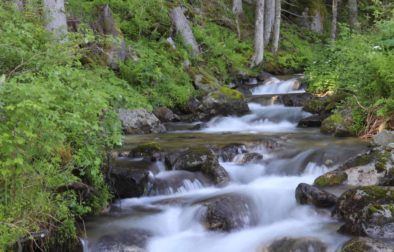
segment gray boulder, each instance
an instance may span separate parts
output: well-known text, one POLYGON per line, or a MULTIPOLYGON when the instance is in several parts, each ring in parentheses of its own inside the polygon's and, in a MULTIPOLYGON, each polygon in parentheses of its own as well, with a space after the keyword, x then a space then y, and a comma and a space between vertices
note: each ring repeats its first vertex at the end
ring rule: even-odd
POLYGON ((394 187, 370 186, 351 189, 342 194, 338 200, 334 213, 339 217, 343 219, 345 223, 340 229, 341 232, 361 236, 366 236, 378 239, 394 239, 394 187))
POLYGON ((229 232, 256 225, 258 221, 258 218, 255 211, 256 209, 253 202, 247 196, 235 194, 227 194, 208 199, 201 203, 205 207, 202 216, 202 222, 207 229, 213 231, 229 232))
POLYGON ((129 109, 120 109, 118 112, 118 116, 122 123, 124 131, 128 134, 139 134, 158 133, 162 133, 166 131, 165 127, 159 120, 155 115, 143 109, 127 110, 129 109))
POLYGON ((156 117, 162 122, 171 122, 178 121, 180 120, 179 116, 175 114, 169 109, 165 107, 159 107, 153 112, 156 117))
POLYGON ((334 207, 337 201, 337 197, 334 195, 310 185, 303 183, 302 183, 297 186, 295 196, 298 203, 303 205, 306 204, 310 204, 320 208, 325 208, 334 207))
POLYGON ((373 139, 373 143, 376 145, 384 147, 388 147, 394 144, 394 131, 384 130, 374 136, 373 139))
POLYGON ((211 150, 206 147, 198 147, 200 148, 187 149, 166 154, 165 161, 168 170, 184 170, 192 172, 199 172, 203 173, 206 177, 212 180, 215 184, 220 185, 224 185, 228 183, 230 179, 228 174, 224 168, 219 164, 218 159, 211 150))

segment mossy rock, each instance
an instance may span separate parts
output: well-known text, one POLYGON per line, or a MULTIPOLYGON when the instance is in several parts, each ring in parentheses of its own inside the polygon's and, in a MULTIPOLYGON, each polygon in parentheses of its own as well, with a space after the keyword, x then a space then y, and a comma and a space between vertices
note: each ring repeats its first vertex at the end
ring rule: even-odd
POLYGON ((391 244, 385 243, 385 242, 363 237, 357 237, 359 238, 354 238, 344 244, 341 250, 341 252, 367 252, 365 251, 372 252, 383 252, 394 251, 394 246, 391 244))
POLYGON ((304 104, 303 110, 307 112, 313 113, 314 114, 318 114, 322 113, 325 109, 326 105, 326 103, 324 100, 320 99, 312 99, 308 101, 304 104))
POLYGON ((220 92, 226 96, 227 97, 234 100, 242 100, 244 99, 244 95, 238 91, 224 86, 220 88, 220 92))
POLYGON ((337 112, 333 114, 324 120, 320 129, 320 132, 324 134, 334 134, 334 136, 340 137, 353 136, 355 135, 353 131, 351 130, 352 122, 351 115, 349 119, 348 112, 349 111, 344 111, 342 112, 337 112))
POLYGON ((161 151, 161 148, 159 144, 155 142, 149 142, 137 146, 130 151, 130 155, 131 157, 144 156, 150 156, 155 153, 161 151))
POLYGON ((339 171, 333 171, 335 172, 330 172, 320 176, 319 177, 315 179, 314 183, 315 185, 320 187, 331 186, 340 185, 347 180, 347 175, 345 172, 339 171))

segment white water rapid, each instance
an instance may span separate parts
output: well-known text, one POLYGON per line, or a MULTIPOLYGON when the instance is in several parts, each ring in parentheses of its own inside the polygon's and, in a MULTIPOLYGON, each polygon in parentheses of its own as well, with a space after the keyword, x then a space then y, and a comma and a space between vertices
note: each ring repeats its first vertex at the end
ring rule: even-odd
MULTIPOLYGON (((329 210, 318 210, 310 206, 301 206, 295 202, 295 189, 300 182, 312 184, 315 178, 332 168, 325 165, 331 150, 342 154, 352 149, 354 144, 321 136, 313 130, 297 130, 297 124, 299 120, 310 115, 298 107, 288 107, 278 104, 264 106, 256 103, 249 103, 251 114, 240 117, 221 117, 213 119, 199 133, 211 135, 213 141, 225 133, 231 139, 232 135, 240 133, 255 136, 269 133, 286 142, 287 148, 271 149, 263 145, 255 146, 253 151, 263 156, 262 160, 242 163, 243 154, 239 154, 229 161, 220 163, 229 174, 231 181, 224 187, 215 187, 201 175, 190 172, 166 171, 162 168, 156 175, 151 175, 158 181, 144 197, 124 199, 116 202, 113 207, 116 211, 87 222, 87 237, 85 241, 85 251, 115 251, 102 249, 96 246, 99 240, 106 235, 119 235, 130 229, 143 229, 150 234, 145 251, 152 252, 246 252, 262 251, 274 241, 287 237, 296 238, 315 238, 326 244, 328 252, 336 252, 348 238, 337 233, 340 223, 331 217, 329 210), (245 207, 257 218, 255 224, 248 214, 239 213, 247 225, 241 229, 230 232, 217 232, 207 231, 201 221, 201 214, 204 208, 203 200, 230 194, 242 195, 251 199, 252 204, 245 207)), ((273 95, 285 93, 298 93, 303 92, 297 79, 282 81, 273 78, 272 81, 253 90, 254 95, 273 95)), ((129 247, 121 251, 141 251, 129 247)), ((164 167, 159 162, 158 167, 164 167)))

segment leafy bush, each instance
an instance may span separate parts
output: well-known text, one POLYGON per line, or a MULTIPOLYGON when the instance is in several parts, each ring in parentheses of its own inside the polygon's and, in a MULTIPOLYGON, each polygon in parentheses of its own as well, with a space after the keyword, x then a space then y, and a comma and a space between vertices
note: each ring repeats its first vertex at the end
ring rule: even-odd
POLYGON ((137 92, 126 82, 118 78, 113 72, 97 66, 91 69, 82 67, 78 60, 80 55, 76 42, 70 35, 70 44, 52 45, 51 35, 44 30, 41 20, 31 17, 30 11, 20 13, 0 4, 0 77, 0 224, 0 251, 24 236, 29 237, 30 233, 47 229, 60 242, 76 237, 75 219, 80 216, 97 211, 107 203, 110 196, 101 171, 107 149, 121 142, 121 128, 115 112, 116 107, 145 108, 151 107, 146 99, 137 92), (84 195, 71 190, 60 189, 77 182, 92 188, 90 195, 84 195))
POLYGON ((153 42, 146 40, 141 40, 137 42, 130 42, 138 57, 138 61, 130 61, 120 66, 120 76, 127 81, 137 90, 143 95, 148 98, 149 102, 154 106, 165 106, 172 107, 185 105, 190 96, 194 95, 194 90, 191 79, 183 66, 184 62, 188 61, 188 56, 187 51, 179 48, 175 51, 167 41, 153 42))
POLYGON ((329 91, 346 90, 349 94, 346 103, 354 108, 357 127, 359 130, 364 124, 365 116, 372 111, 378 116, 382 116, 388 119, 392 118, 394 110, 394 75, 392 69, 392 65, 394 61, 393 51, 394 47, 389 43, 394 36, 394 20, 379 22, 371 32, 367 34, 351 34, 347 33, 343 34, 336 43, 327 45, 325 49, 321 54, 316 54, 315 62, 306 69, 306 75, 310 91, 318 93, 329 91))

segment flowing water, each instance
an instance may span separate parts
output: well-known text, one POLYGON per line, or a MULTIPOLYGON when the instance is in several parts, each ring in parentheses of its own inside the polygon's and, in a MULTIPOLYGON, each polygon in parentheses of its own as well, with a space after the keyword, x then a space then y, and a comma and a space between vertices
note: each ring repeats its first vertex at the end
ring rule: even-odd
MULTIPOLYGON (((263 155, 263 160, 245 164, 241 162, 242 150, 233 160, 220 163, 230 175, 231 183, 224 187, 215 187, 200 174, 183 171, 166 171, 160 161, 156 166, 161 167, 156 175, 151 175, 157 180, 162 181, 159 186, 154 187, 143 197, 120 200, 113 205, 114 211, 86 223, 87 237, 84 243, 85 251, 95 251, 95 245, 100 238, 109 234, 117 234, 132 228, 147 230, 152 235, 147 244, 147 251, 158 252, 211 252, 225 251, 244 252, 255 251, 275 240, 286 237, 309 237, 316 238, 327 244, 329 251, 335 251, 349 238, 336 233, 340 223, 331 217, 329 211, 316 209, 310 206, 297 205, 295 198, 295 189, 299 183, 312 183, 316 177, 334 168, 338 164, 360 152, 365 148, 365 144, 356 139, 347 138, 339 139, 321 135, 316 129, 297 129, 297 121, 309 115, 298 107, 286 107, 280 104, 265 104, 249 103, 251 114, 240 117, 219 117, 208 122, 205 127, 198 132, 181 132, 147 136, 134 136, 126 139, 126 146, 153 139, 168 148, 215 143, 221 145, 228 143, 253 142, 252 151, 263 155), (203 206, 199 204, 202 200, 229 194, 245 195, 252 200, 258 223, 230 233, 208 232, 200 222, 200 213, 203 206), (282 144, 282 148, 270 148, 260 143, 272 138, 282 144)), ((275 95, 279 93, 297 93, 304 92, 294 80, 282 81, 274 79, 270 82, 253 90, 254 95, 275 95)))

